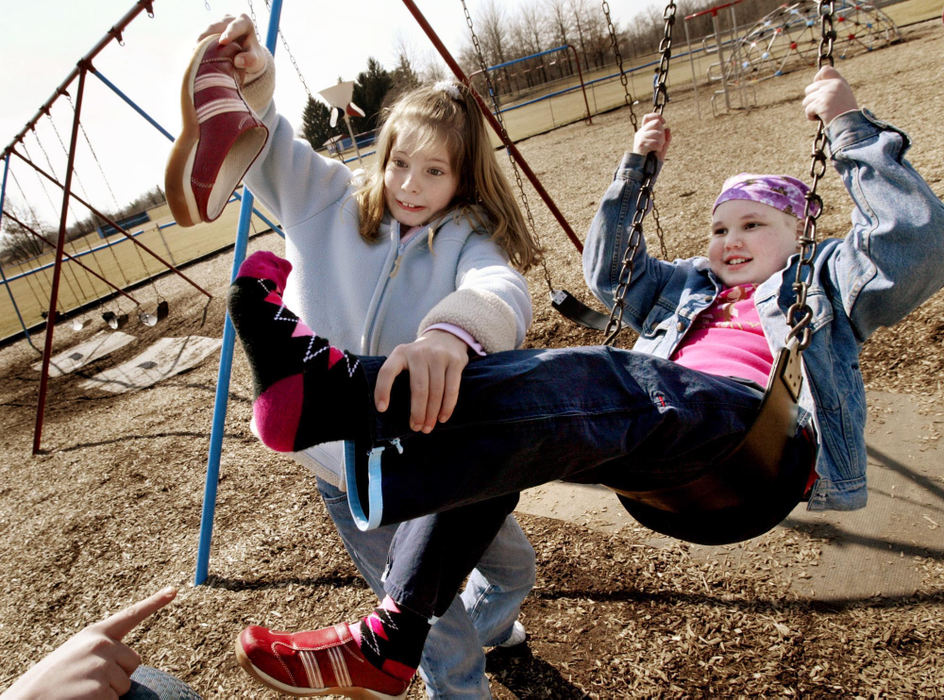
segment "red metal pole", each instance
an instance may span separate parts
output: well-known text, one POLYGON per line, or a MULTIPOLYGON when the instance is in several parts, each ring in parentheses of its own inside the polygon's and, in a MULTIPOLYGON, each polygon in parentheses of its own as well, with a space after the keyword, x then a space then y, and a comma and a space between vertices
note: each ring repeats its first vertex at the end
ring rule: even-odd
POLYGON ((566 45, 573 51, 575 62, 577 68, 583 96, 587 113, 587 122, 592 125, 592 120, 588 101, 578 55, 575 48, 570 44, 566 45))
POLYGON ((468 86, 477 101, 484 116, 543 200, 580 253, 583 249, 583 245, 525 160, 508 136, 504 129, 494 116, 487 104, 471 84, 471 82, 419 10, 411 0, 402 0, 408 9, 434 45, 454 74, 460 81, 468 86))
POLYGON ((45 402, 48 385, 48 373, 51 356, 55 323, 58 291, 61 273, 62 258, 66 236, 67 219, 73 171, 85 82, 86 68, 84 63, 80 68, 75 110, 63 194, 59 231, 47 319, 39 393, 32 451, 34 455, 39 453, 44 414, 45 402))
POLYGON ((121 41, 121 34, 125 27, 143 10, 147 10, 149 15, 153 15, 153 0, 138 0, 134 7, 121 18, 77 64, 62 83, 58 86, 52 96, 46 101, 5 150, 9 151, 13 144, 22 141, 26 134, 33 129, 39 120, 49 109, 58 98, 67 93, 67 89, 72 82, 79 74, 82 65, 90 66, 93 58, 114 39, 121 41))

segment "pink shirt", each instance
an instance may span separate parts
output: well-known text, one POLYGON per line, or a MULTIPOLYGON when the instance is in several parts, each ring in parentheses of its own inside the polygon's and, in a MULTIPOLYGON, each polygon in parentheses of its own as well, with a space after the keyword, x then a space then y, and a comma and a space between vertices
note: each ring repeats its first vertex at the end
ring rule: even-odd
POLYGON ((773 361, 753 299, 755 284, 743 284, 723 290, 713 305, 701 313, 696 319, 686 338, 671 359, 686 367, 721 376, 734 376, 754 381, 765 388, 773 361))

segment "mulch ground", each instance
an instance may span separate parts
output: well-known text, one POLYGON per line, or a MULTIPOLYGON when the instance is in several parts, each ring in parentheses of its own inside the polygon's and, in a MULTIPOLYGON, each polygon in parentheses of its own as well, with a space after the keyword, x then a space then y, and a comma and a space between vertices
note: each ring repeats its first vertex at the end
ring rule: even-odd
MULTIPOLYGON (((156 327, 133 326, 137 342, 73 374, 50 380, 39 455, 31 456, 39 382, 35 352, 24 339, 0 349, 4 381, 0 387, 0 535, 5 543, 0 553, 0 687, 86 624, 171 583, 182 589, 176 601, 128 635, 147 663, 175 673, 208 698, 272 697, 240 671, 232 653, 233 638, 244 625, 252 623, 287 629, 311 628, 353 618, 371 607, 375 599, 358 577, 326 515, 309 472, 262 447, 249 433, 250 381, 240 352, 235 355, 208 584, 192 587, 217 371, 213 361, 143 391, 114 395, 79 388, 85 377, 129 359, 162 336, 220 335, 230 256, 223 254, 188 268, 187 272, 216 295, 202 324, 203 304, 184 283, 166 278, 157 282, 171 306, 171 317, 156 327)), ((615 535, 547 518, 524 515, 519 517, 538 553, 538 582, 521 615, 531 634, 526 650, 488 654, 493 693, 499 698, 577 698, 758 696, 944 697, 944 561, 917 557, 924 574, 912 595, 820 602, 800 598, 789 586, 790 564, 817 559, 823 542, 812 530, 777 530, 757 539, 740 558, 715 560, 692 556, 686 543, 652 546, 645 533, 627 529, 615 535)), ((713 118, 704 95, 700 117, 691 94, 675 95, 666 112, 674 132, 673 148, 657 187, 658 210, 671 256, 687 256, 703 249, 711 203, 724 177, 740 170, 807 173, 813 129, 798 106, 810 73, 796 73, 757 86, 755 108, 713 118)), ((915 143, 909 157, 940 195, 944 192, 941 67, 944 32, 938 22, 907 29, 907 42, 839 63, 863 104, 910 133, 915 143)), ((581 236, 632 132, 624 109, 524 141, 518 146, 581 236)), ((944 397, 944 295, 940 293, 894 328, 878 332, 863 351, 862 366, 868 389, 897 392, 920 405, 940 406, 944 397)), ((531 191, 528 196, 546 246, 552 283, 584 297, 579 256, 531 191)), ((561 346, 600 342, 599 334, 578 329, 549 308, 541 269, 531 274, 536 310, 530 346, 561 346)), ((847 230, 849 201, 832 171, 820 186, 828 207, 819 229, 840 234, 847 230)), ((57 328, 56 353, 99 329, 90 327, 78 333, 57 328)), ((279 239, 271 234, 253 239, 249 247, 279 249, 279 239)), ((425 697, 421 682, 415 682, 409 696, 425 697)))

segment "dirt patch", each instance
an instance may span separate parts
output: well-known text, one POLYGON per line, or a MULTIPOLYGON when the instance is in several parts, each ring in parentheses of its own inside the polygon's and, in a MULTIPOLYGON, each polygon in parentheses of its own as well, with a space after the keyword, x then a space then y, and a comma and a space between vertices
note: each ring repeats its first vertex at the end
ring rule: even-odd
MULTIPOLYGON (((37 413, 37 354, 25 340, 1 348, 0 427, 4 437, 0 463, 0 582, 6 593, 0 605, 0 680, 3 685, 82 626, 171 582, 182 588, 178 601, 129 635, 147 663, 178 674, 207 698, 272 697, 250 681, 236 666, 231 643, 242 626, 252 623, 290 629, 323 626, 361 614, 375 602, 343 550, 306 471, 263 447, 249 434, 250 382, 241 354, 236 355, 225 434, 209 582, 192 588, 217 370, 213 360, 141 391, 115 395, 81 387, 84 379, 130 359, 162 337, 220 336, 230 257, 223 254, 187 269, 190 275, 216 295, 202 324, 204 302, 187 285, 168 279, 157 282, 172 314, 156 327, 132 326, 136 341, 65 376, 50 379, 40 455, 30 456, 37 413)), ((909 593, 819 602, 803 597, 791 583, 792 575, 819 559, 830 534, 812 527, 780 528, 756 540, 738 557, 705 558, 681 542, 653 541, 652 534, 638 527, 612 533, 562 520, 522 514, 521 520, 538 552, 538 584, 521 614, 532 635, 526 654, 489 654, 493 693, 500 698, 590 698, 762 695, 905 697, 944 695, 944 556, 937 550, 908 550, 919 573, 909 593)), ((710 204, 723 179, 737 170, 807 173, 813 129, 798 107, 808 75, 793 74, 757 87, 757 108, 712 119, 706 101, 699 115, 691 94, 674 95, 666 111, 676 139, 656 191, 670 256, 690 256, 703 248, 710 204)), ((865 106, 909 131, 915 142, 909 156, 939 194, 944 192, 943 94, 939 86, 944 39, 939 22, 907 29, 907 42, 839 64, 865 106)), ((917 445, 938 443, 944 367, 944 294, 939 294, 895 328, 878 332, 863 350, 862 367, 870 392, 887 392, 914 405, 924 423, 899 427, 917 445)), ((583 233, 632 131, 625 109, 518 144, 577 232, 583 233)), ((551 280, 587 300, 576 250, 529 191, 539 230, 548 248, 551 280)), ((600 342, 599 334, 576 328, 549 308, 542 271, 530 275, 537 302, 532 346, 564 346, 600 342)), ((819 230, 840 233, 847 229, 849 201, 832 171, 820 186, 828 207, 819 230)), ((57 328, 54 353, 89 339, 100 327, 77 332, 57 328)), ((276 235, 253 239, 249 248, 282 248, 276 235)), ((409 697, 424 697, 422 683, 416 682, 409 697)), ((940 490, 941 472, 926 477, 940 490)), ((882 418, 883 405, 871 409, 873 418, 882 418)))

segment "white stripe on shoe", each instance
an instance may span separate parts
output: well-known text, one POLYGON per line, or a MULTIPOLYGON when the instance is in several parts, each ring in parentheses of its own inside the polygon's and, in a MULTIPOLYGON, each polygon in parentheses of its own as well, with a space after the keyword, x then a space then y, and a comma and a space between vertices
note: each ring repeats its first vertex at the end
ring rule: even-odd
POLYGON ((329 659, 332 665, 332 669, 340 687, 352 687, 353 685, 349 671, 342 650, 343 647, 333 647, 328 650, 329 659))
POLYGON ((198 75, 194 78, 193 87, 193 92, 195 93, 207 88, 220 87, 236 89, 237 87, 235 80, 231 77, 223 73, 217 72, 211 72, 198 75))
POLYGON ((298 657, 301 661, 305 669, 308 681, 308 687, 313 688, 325 688, 324 680, 319 667, 316 653, 311 651, 301 650, 298 653, 298 657))
POLYGON ((213 101, 201 106, 196 111, 198 123, 202 123, 215 116, 226 113, 235 112, 247 113, 249 110, 242 100, 235 98, 223 98, 213 101))

